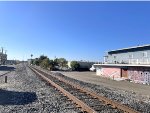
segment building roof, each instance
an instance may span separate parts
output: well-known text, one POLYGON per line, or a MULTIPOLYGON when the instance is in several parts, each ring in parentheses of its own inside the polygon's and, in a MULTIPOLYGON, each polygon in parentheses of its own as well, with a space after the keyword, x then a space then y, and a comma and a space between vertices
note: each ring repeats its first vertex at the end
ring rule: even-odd
POLYGON ((94 66, 106 67, 104 66, 108 67, 106 66, 111 67, 150 67, 150 64, 94 64, 94 66))
POLYGON ((124 52, 136 51, 145 50, 149 49, 150 51, 150 44, 148 45, 137 46, 125 48, 114 50, 108 51, 109 54, 117 53, 124 52))

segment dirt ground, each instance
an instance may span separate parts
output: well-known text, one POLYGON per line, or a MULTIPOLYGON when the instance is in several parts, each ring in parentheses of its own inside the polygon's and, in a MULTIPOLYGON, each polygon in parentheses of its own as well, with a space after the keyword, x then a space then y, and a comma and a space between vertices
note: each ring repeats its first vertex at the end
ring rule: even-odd
POLYGON ((60 72, 63 74, 69 77, 79 80, 86 82, 95 84, 100 85, 102 85, 106 87, 113 88, 121 90, 129 91, 134 92, 141 95, 149 95, 150 97, 150 86, 148 85, 139 84, 133 83, 126 81, 117 81, 106 78, 101 77, 96 75, 96 72, 60 72))

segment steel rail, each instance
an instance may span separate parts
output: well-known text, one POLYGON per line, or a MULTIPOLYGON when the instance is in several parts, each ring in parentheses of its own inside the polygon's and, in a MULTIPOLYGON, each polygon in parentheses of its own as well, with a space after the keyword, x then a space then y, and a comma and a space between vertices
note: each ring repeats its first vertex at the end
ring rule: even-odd
POLYGON ((45 80, 60 91, 69 98, 69 99, 74 101, 78 106, 79 108, 80 106, 83 110, 84 111, 88 112, 89 113, 98 113, 89 106, 82 101, 77 98, 61 87, 52 81, 48 78, 46 77, 42 74, 36 70, 32 68, 31 68, 35 73, 39 75, 45 80))
POLYGON ((127 106, 121 104, 113 100, 112 100, 100 95, 98 95, 94 92, 88 91, 90 90, 85 89, 78 85, 70 82, 61 77, 59 77, 55 76, 55 78, 59 79, 59 80, 64 82, 82 91, 87 93, 88 94, 89 94, 94 97, 101 101, 104 101, 106 103, 104 104, 112 105, 113 108, 117 108, 124 111, 126 113, 141 113, 127 106))
MULTIPOLYGON (((90 90, 85 89, 78 85, 68 81, 61 77, 56 76, 52 76, 60 80, 61 81, 62 81, 80 90, 87 93, 88 94, 89 94, 94 97, 98 99, 100 101, 104 101, 106 105, 110 105, 114 108, 120 109, 121 110, 125 112, 126 113, 141 113, 127 106, 123 105, 120 103, 105 97, 97 94, 94 92, 88 91, 90 90)), ((45 73, 51 76, 49 73, 44 72, 45 71, 39 70, 41 71, 44 73, 45 73)), ((40 70, 38 69, 34 67, 35 69, 40 70)))

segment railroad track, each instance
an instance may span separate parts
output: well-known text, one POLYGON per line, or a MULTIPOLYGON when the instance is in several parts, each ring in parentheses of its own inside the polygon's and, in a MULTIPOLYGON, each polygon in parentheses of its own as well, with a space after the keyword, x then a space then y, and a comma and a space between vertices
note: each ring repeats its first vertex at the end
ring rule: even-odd
POLYGON ((71 100, 75 102, 73 103, 76 103, 77 107, 82 109, 83 112, 92 113, 96 113, 107 110, 117 113, 138 113, 140 112, 133 110, 135 109, 130 108, 115 101, 111 100, 107 98, 96 94, 96 93, 86 90, 78 85, 72 83, 68 81, 61 77, 53 76, 45 72, 34 67, 31 67, 29 68, 37 74, 56 88, 71 100))

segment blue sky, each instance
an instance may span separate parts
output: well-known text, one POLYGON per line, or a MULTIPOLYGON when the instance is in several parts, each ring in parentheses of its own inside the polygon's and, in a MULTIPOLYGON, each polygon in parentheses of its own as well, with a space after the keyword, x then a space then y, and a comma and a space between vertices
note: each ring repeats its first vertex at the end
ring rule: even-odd
POLYGON ((36 58, 42 54, 46 55, 50 58, 59 57, 63 57, 69 60, 81 60, 98 61, 102 60, 105 52, 111 50, 127 47, 139 45, 150 44, 150 2, 0 2, 0 46, 4 47, 8 52, 8 59, 14 59, 25 60, 30 58, 31 52, 36 58))

